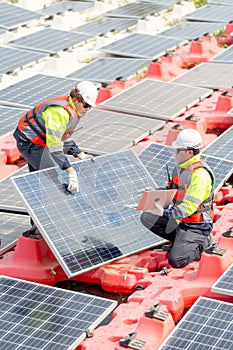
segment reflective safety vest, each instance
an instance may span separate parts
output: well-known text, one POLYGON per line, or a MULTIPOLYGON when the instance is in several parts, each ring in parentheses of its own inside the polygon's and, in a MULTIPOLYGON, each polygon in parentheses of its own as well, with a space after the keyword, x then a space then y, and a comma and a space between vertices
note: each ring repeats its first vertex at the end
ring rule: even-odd
POLYGON ((46 133, 45 122, 42 116, 44 110, 49 107, 56 106, 60 106, 64 108, 69 114, 70 118, 65 132, 62 137, 62 140, 69 138, 73 133, 75 129, 79 122, 79 117, 77 112, 73 106, 68 103, 70 97, 66 96, 60 96, 55 98, 47 100, 39 104, 24 115, 20 119, 18 123, 18 128, 32 143, 40 145, 46 148, 46 133))
MULTIPOLYGON (((212 189, 210 194, 208 198, 198 206, 197 210, 191 215, 184 218, 179 219, 179 221, 193 223, 197 223, 212 222, 214 215, 213 206, 213 202, 214 190, 213 192, 214 184, 214 176, 211 170, 205 162, 203 160, 195 162, 188 167, 184 169, 177 167, 174 169, 171 183, 170 188, 178 189, 174 198, 174 206, 178 206, 182 202, 185 195, 187 189, 190 183, 191 175, 192 177, 193 172, 199 168, 205 168, 209 173, 211 177, 212 181, 212 189)), ((195 199, 195 194, 194 197, 195 199)))

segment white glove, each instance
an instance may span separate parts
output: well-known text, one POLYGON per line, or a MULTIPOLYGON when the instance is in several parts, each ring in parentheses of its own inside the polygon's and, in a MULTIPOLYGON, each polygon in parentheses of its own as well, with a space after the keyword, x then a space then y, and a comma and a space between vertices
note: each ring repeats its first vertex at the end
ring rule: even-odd
POLYGON ((68 173, 69 181, 68 190, 71 191, 75 191, 79 192, 79 187, 77 175, 76 171, 73 171, 68 173))
POLYGON ((145 210, 145 212, 151 213, 151 214, 159 216, 163 216, 164 211, 163 206, 162 208, 159 204, 155 203, 154 206, 154 208, 149 210, 145 210))
POLYGON ((78 154, 77 157, 81 160, 89 160, 87 159, 94 161, 94 157, 91 155, 84 153, 86 152, 82 152, 78 154))

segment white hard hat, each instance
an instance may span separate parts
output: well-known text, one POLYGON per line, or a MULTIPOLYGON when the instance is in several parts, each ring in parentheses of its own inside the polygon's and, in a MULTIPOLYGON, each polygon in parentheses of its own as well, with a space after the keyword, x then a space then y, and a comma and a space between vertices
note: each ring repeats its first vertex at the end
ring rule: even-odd
POLYGON ((186 149, 191 148, 196 149, 200 149, 203 147, 203 143, 202 138, 200 134, 197 130, 193 129, 183 129, 178 135, 176 139, 172 144, 172 147, 177 149, 178 148, 184 148, 186 149))
POLYGON ((93 108, 96 104, 96 101, 98 93, 98 92, 97 88, 93 82, 87 81, 83 81, 79 83, 78 83, 76 87, 83 98, 85 102, 86 102, 92 106, 93 108))

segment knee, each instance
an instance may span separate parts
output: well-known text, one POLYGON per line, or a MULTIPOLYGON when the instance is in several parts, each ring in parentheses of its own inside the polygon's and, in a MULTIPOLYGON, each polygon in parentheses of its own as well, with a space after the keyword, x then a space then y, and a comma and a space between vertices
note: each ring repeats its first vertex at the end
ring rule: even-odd
POLYGON ((172 254, 172 250, 171 250, 168 257, 168 262, 171 267, 176 268, 182 268, 189 264, 189 259, 187 258, 183 258, 176 256, 173 252, 172 254))
POLYGON ((146 212, 143 212, 140 218, 142 224, 149 229, 153 226, 155 220, 154 219, 154 215, 151 214, 146 212))

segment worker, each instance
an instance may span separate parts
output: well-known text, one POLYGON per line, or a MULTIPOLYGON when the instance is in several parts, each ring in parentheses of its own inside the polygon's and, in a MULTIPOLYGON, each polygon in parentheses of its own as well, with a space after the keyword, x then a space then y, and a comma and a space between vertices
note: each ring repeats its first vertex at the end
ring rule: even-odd
MULTIPOLYGON (((16 140, 18 149, 22 156, 28 163, 28 167, 30 172, 42 169, 46 169, 58 165, 60 169, 67 171, 69 180, 68 191, 79 191, 79 185, 76 171, 71 165, 66 154, 72 155, 82 160, 88 158, 88 155, 82 151, 71 137, 80 120, 90 108, 95 106, 98 93, 98 89, 94 83, 87 81, 83 81, 78 83, 75 87, 71 89, 69 96, 59 96, 42 102, 22 116, 19 120, 18 125, 13 134, 16 140)), ((33 229, 35 228, 32 221, 33 229)))
POLYGON ((193 129, 183 129, 178 135, 172 146, 176 151, 177 166, 174 168, 171 180, 168 184, 168 188, 177 190, 172 203, 167 208, 163 208, 155 202, 153 209, 144 211, 141 216, 141 221, 144 226, 157 235, 171 242, 167 247, 169 252, 168 259, 168 263, 175 268, 181 268, 193 261, 200 258, 203 251, 207 249, 213 242, 213 237, 211 233, 213 226, 213 215, 214 176, 208 165, 201 158, 200 151, 203 146, 202 138, 199 132, 193 129))

